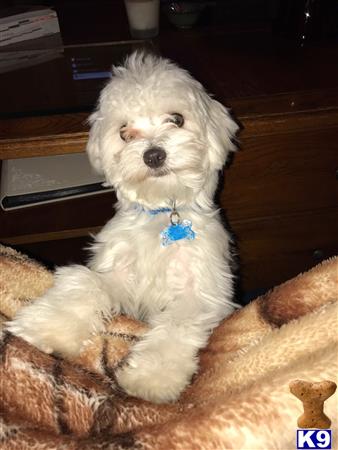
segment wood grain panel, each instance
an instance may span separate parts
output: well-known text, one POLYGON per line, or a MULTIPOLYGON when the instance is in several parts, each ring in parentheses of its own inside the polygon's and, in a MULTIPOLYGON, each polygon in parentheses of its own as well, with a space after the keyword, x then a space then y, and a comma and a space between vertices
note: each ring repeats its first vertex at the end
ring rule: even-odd
POLYGON ((338 209, 327 210, 279 217, 273 217, 245 222, 231 222, 237 240, 243 286, 246 291, 259 288, 268 288, 280 283, 315 265, 322 259, 338 254, 338 235, 337 231, 338 217, 338 209))
POLYGON ((73 134, 64 134, 59 136, 53 135, 43 137, 31 138, 22 140, 18 139, 8 140, 9 139, 3 140, 0 144, 0 159, 11 159, 31 157, 42 156, 48 156, 84 152, 85 150, 88 137, 88 133, 75 133, 73 134))
POLYGON ((26 117, 18 117, 6 119, 1 118, 0 123, 0 140, 18 140, 34 138, 73 134, 89 131, 86 123, 89 113, 79 113, 67 114, 34 115, 26 117))
POLYGON ((25 234, 20 236, 8 237, 1 238, 1 242, 6 245, 12 245, 28 244, 45 242, 59 240, 72 239, 82 237, 89 237, 89 235, 95 235, 100 231, 102 227, 89 227, 77 229, 62 230, 58 231, 41 233, 31 234, 25 234))
MULTIPOLYGON (((84 151, 88 137, 88 127, 86 123, 89 113, 76 113, 56 115, 18 118, 14 119, 0 119, 0 160, 4 159, 51 155, 79 152, 84 151)), ((244 130, 240 133, 240 138, 244 143, 251 137, 279 134, 288 134, 306 129, 315 130, 323 130, 337 127, 338 119, 338 110, 336 108, 287 114, 257 115, 253 116, 242 114, 237 116, 244 130)), ((261 99, 245 99, 245 104, 248 111, 261 99)), ((234 99, 234 105, 236 113, 236 103, 234 99)))
POLYGON ((81 198, 71 199, 48 204, 41 205, 3 212, 0 208, 0 240, 8 242, 14 242, 13 238, 20 239, 20 242, 25 242, 23 237, 35 236, 34 240, 42 240, 47 236, 56 234, 55 239, 57 238, 57 233, 61 235, 68 230, 83 229, 90 229, 104 225, 114 214, 114 204, 116 200, 115 192, 108 192, 81 198), (39 239, 36 237, 40 235, 39 239))
POLYGON ((338 127, 324 130, 314 130, 310 128, 296 133, 261 136, 247 135, 243 140, 243 147, 235 157, 232 165, 225 173, 225 187, 221 196, 221 204, 227 210, 230 220, 241 220, 276 215, 287 215, 296 212, 314 210, 338 206, 338 185, 336 175, 338 167, 338 127))

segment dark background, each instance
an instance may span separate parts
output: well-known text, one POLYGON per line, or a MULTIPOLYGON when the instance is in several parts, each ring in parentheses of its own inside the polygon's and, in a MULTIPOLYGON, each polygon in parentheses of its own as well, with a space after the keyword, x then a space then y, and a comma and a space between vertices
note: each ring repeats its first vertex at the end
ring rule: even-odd
MULTIPOLYGON (((288 35, 292 37, 304 32, 313 39, 326 39, 338 36, 338 0, 195 0, 196 3, 201 2, 208 5, 200 18, 199 26, 221 26, 228 27, 229 31, 236 29, 269 28, 274 31, 288 35), (312 14, 305 28, 304 26, 304 13, 307 9, 312 14)), ((63 25, 67 25, 68 20, 73 20, 74 31, 86 25, 87 27, 88 37, 99 38, 100 31, 95 22, 95 12, 88 13, 88 4, 95 5, 95 9, 107 11, 106 19, 100 18, 101 30, 110 24, 111 28, 111 35, 122 37, 125 30, 126 20, 123 0, 99 0, 94 2, 90 0, 3 0, 1 4, 2 9, 19 5, 46 5, 54 7, 58 13, 62 31, 63 25)), ((167 4, 170 0, 161 0, 162 5, 167 4)), ((162 17, 162 25, 166 26, 165 17, 162 17)))

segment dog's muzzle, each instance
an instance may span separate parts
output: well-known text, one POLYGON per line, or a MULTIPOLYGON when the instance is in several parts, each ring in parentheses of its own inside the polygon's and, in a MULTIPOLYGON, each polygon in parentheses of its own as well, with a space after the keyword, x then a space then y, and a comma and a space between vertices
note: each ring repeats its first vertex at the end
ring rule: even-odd
POLYGON ((143 157, 145 164, 149 167, 153 169, 157 169, 163 165, 167 155, 166 154, 165 150, 159 147, 151 147, 151 148, 144 152, 143 157))

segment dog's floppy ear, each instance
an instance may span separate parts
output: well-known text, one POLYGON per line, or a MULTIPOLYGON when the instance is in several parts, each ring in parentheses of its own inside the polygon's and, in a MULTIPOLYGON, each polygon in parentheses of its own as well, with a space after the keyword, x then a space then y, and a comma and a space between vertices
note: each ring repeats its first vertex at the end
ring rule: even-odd
POLYGON ((214 99, 210 99, 209 108, 209 119, 207 129, 207 135, 208 135, 210 155, 209 156, 211 167, 217 170, 221 170, 225 163, 228 153, 236 150, 235 137, 239 127, 232 118, 228 110, 220 103, 214 99))
POLYGON ((100 123, 99 112, 97 111, 92 113, 88 120, 88 122, 91 126, 89 134, 89 138, 87 143, 86 150, 90 161, 95 170, 99 173, 103 173, 103 169, 102 164, 100 152, 100 123))

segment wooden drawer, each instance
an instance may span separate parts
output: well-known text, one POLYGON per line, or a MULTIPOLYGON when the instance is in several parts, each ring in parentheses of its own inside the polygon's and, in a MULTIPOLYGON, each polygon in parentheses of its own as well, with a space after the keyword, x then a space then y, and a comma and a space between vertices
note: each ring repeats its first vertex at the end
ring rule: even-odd
POLYGON ((61 266, 71 264, 84 264, 89 260, 90 253, 87 249, 94 240, 88 235, 83 237, 65 239, 59 238, 55 240, 48 240, 46 241, 17 244, 11 245, 17 250, 41 262, 48 267, 52 269, 56 266, 61 266))
POLYGON ((243 135, 242 148, 237 154, 231 167, 225 173, 225 187, 221 196, 221 204, 226 210, 230 220, 244 220, 255 218, 317 210, 335 207, 338 203, 338 184, 336 172, 338 168, 338 127, 324 130, 310 129, 289 133, 283 133, 259 136, 249 135, 243 135))
POLYGON ((242 283, 245 291, 260 288, 269 288, 286 280, 312 267, 322 260, 338 254, 338 235, 337 231, 338 217, 338 209, 326 210, 286 216, 274 217, 244 222, 234 222, 230 224, 236 236, 241 266, 242 283))
POLYGON ((96 230, 98 227, 102 227, 114 214, 114 205, 116 198, 114 192, 109 192, 100 194, 30 207, 5 212, 0 209, 0 241, 11 244, 32 242, 52 239, 55 233, 55 239, 67 237, 71 237, 80 233, 83 235, 96 230))

